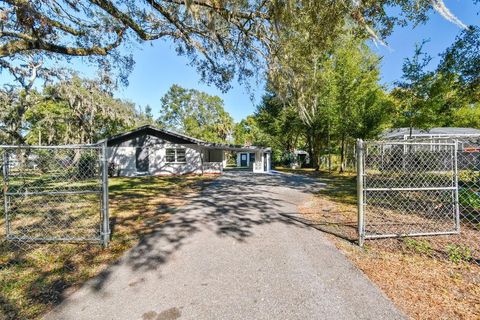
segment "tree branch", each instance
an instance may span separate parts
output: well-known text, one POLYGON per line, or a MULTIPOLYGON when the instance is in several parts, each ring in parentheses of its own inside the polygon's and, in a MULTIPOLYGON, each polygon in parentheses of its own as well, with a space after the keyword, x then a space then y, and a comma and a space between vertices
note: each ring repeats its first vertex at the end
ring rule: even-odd
MULTIPOLYGON (((221 15, 225 17, 235 17, 243 19, 248 19, 259 18, 267 20, 271 18, 268 14, 259 11, 245 12, 235 11, 231 11, 221 5, 216 4, 206 0, 190 0, 191 4, 207 8, 212 10, 221 15)), ((163 0, 164 2, 171 3, 179 5, 186 5, 187 1, 183 0, 163 0)), ((221 3, 220 1, 216 3, 221 3)))
POLYGON ((17 40, 11 41, 1 46, 0 47, 0 58, 1 58, 13 55, 17 53, 35 50, 41 50, 73 56, 106 55, 112 50, 119 46, 123 38, 125 29, 117 31, 117 39, 112 43, 103 47, 99 46, 94 46, 85 48, 79 47, 71 47, 54 44, 40 39, 28 40, 17 40))

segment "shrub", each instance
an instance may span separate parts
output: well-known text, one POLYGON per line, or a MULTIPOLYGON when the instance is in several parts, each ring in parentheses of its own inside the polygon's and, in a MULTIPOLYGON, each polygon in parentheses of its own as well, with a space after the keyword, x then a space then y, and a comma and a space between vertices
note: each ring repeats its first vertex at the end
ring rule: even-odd
POLYGON ((98 158, 91 154, 85 153, 83 154, 82 154, 78 162, 77 167, 77 177, 81 179, 92 178, 96 176, 98 172, 98 158))
POLYGON ((472 250, 467 247, 463 246, 455 245, 446 245, 446 250, 448 254, 449 260, 455 263, 459 263, 463 261, 469 262, 468 261, 472 260, 472 250))
POLYGON ((407 248, 408 249, 421 254, 427 254, 427 255, 431 254, 433 249, 432 248, 430 243, 426 240, 417 240, 409 238, 405 238, 403 242, 404 242, 407 248))

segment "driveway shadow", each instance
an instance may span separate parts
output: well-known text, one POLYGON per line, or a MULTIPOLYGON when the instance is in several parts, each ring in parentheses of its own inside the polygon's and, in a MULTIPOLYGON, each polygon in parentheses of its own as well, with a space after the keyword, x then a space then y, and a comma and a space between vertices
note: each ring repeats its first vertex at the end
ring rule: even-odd
MULTIPOLYGON (((155 232, 142 237, 138 245, 129 251, 119 263, 125 264, 134 270, 148 271, 157 269, 167 262, 172 254, 184 246, 192 235, 202 231, 209 231, 219 237, 229 237, 239 242, 243 242, 254 234, 256 227, 269 224, 278 223, 304 228, 308 226, 291 218, 289 214, 296 214, 297 206, 312 194, 325 187, 325 184, 311 178, 293 175, 279 174, 256 174, 236 171, 227 173, 207 185, 185 206, 171 211, 172 217, 167 221, 158 225, 155 232)), ((94 280, 93 290, 101 290, 113 271, 110 266, 94 280)))

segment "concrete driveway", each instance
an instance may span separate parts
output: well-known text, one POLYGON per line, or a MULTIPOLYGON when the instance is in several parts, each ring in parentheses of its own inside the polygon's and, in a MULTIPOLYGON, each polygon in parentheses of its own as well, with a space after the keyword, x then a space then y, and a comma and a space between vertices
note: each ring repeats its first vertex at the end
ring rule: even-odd
POLYGON ((113 266, 87 283, 48 315, 46 319, 188 319, 398 319, 405 318, 383 294, 330 243, 321 232, 290 219, 288 215, 297 213, 297 205, 307 200, 313 192, 325 186, 309 178, 283 174, 262 175, 245 172, 228 172, 192 199, 191 204, 179 209, 160 231, 144 239, 113 266))

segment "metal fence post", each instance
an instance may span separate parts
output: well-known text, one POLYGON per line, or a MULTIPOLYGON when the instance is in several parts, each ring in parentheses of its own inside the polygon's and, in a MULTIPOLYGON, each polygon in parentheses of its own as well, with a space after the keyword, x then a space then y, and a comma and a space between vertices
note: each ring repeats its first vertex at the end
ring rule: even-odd
POLYGON ((102 146, 102 179, 102 219, 103 217, 102 224, 103 224, 102 231, 102 242, 104 247, 107 247, 108 245, 110 235, 109 214, 109 205, 108 182, 108 164, 107 145, 107 141, 105 141, 102 146))
POLYGON ((460 220, 459 199, 459 193, 458 172, 458 146, 459 142, 458 140, 454 140, 454 181, 455 187, 454 192, 455 199, 454 197, 455 209, 455 229, 457 233, 460 233, 460 220))
POLYGON ((8 190, 8 160, 9 162, 7 149, 4 149, 3 156, 3 168, 2 166, 3 174, 3 187, 4 209, 5 229, 7 239, 10 234, 10 223, 8 215, 8 198, 7 194, 8 190))
POLYGON ((356 147, 357 165, 357 195, 358 217, 358 237, 359 245, 363 247, 364 241, 364 192, 363 188, 364 174, 363 143, 363 140, 359 139, 358 138, 356 147))

